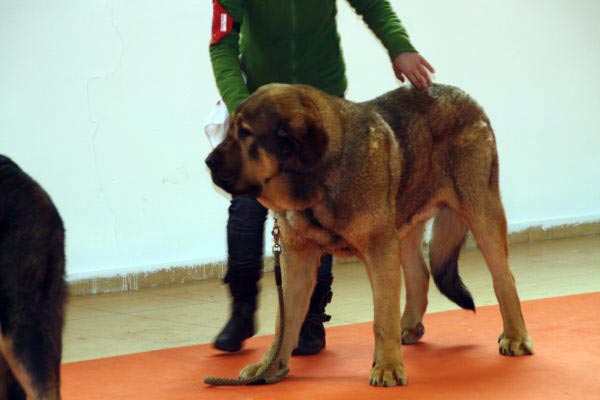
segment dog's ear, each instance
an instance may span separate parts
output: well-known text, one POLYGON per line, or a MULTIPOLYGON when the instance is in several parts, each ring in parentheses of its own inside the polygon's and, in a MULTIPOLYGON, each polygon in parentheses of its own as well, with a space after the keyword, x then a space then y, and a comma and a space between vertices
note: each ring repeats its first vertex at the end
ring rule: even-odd
POLYGON ((301 118, 296 117, 293 121, 279 126, 276 135, 280 144, 280 151, 283 168, 298 171, 306 171, 315 167, 323 157, 327 149, 328 141, 328 137, 321 120, 321 117, 315 107, 304 105, 298 114, 301 118))

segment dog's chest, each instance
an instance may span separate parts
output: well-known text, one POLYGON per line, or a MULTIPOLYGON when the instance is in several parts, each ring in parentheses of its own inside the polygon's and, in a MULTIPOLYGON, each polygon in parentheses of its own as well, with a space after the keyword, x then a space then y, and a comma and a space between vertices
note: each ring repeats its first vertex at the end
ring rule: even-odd
POLYGON ((357 252, 355 248, 340 235, 334 231, 325 227, 315 216, 311 209, 301 211, 290 211, 286 212, 286 219, 290 227, 294 232, 297 235, 313 241, 326 252, 339 256, 346 257, 355 256, 357 252))

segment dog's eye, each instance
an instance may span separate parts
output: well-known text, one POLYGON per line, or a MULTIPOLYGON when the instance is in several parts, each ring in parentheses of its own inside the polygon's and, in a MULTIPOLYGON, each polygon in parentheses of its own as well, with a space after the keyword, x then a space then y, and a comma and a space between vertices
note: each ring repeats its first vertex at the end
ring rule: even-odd
POLYGON ((252 136, 252 132, 249 130, 245 128, 240 128, 238 132, 238 136, 240 139, 244 139, 249 137, 252 136))

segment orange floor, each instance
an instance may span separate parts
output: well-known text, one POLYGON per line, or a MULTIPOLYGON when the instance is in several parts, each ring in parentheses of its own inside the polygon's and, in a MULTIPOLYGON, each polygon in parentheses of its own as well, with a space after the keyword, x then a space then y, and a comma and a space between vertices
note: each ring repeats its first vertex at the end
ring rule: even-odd
POLYGON ((529 357, 509 358, 498 355, 496 339, 501 329, 501 321, 497 306, 480 307, 475 314, 463 311, 452 311, 429 314, 425 318, 426 334, 421 344, 404 347, 404 358, 409 377, 408 387, 374 388, 368 385, 368 373, 370 368, 373 342, 370 322, 328 328, 328 347, 321 355, 292 359, 290 375, 283 382, 267 386, 232 388, 211 388, 202 383, 204 375, 235 376, 241 367, 258 359, 270 342, 271 337, 260 337, 249 340, 245 351, 234 355, 224 355, 205 345, 176 348, 67 364, 63 366, 63 399, 266 399, 445 399, 452 398, 485 400, 502 399, 600 399, 600 293, 587 294, 523 302, 523 309, 530 333, 536 345, 536 355, 529 357))

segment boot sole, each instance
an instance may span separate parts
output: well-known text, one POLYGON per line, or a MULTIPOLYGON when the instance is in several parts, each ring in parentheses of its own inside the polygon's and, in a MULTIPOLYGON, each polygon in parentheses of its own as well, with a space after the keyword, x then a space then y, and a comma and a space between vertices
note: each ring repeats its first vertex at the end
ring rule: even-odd
POLYGON ((322 347, 318 349, 303 349, 297 348, 292 351, 292 355, 295 356, 306 356, 315 355, 321 352, 325 347, 324 345, 323 347, 322 347))
POLYGON ((241 343, 237 346, 232 346, 225 344, 215 342, 214 344, 213 342, 213 347, 219 350, 232 353, 239 352, 242 348, 242 343, 241 343))
POLYGON ((238 352, 242 349, 243 345, 243 343, 245 340, 250 338, 256 334, 254 333, 250 334, 252 335, 244 336, 239 342, 239 343, 233 345, 230 343, 218 341, 213 342, 213 347, 219 350, 232 353, 238 352))

